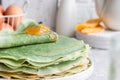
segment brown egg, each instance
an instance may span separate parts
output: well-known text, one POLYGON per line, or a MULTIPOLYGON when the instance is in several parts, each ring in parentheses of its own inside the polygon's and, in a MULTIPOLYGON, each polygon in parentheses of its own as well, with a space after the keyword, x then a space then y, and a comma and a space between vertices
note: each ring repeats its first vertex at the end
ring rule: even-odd
POLYGON ((4 9, 2 5, 0 5, 0 11, 3 15, 4 12, 4 9))
POLYGON ((4 27, 5 28, 9 28, 7 29, 13 30, 13 29, 11 25, 7 23, 3 23, 2 25, 2 29, 4 27))
MULTIPOLYGON (((0 25, 2 25, 3 21, 3 15, 0 11, 0 25)), ((2 28, 2 26, 0 26, 0 31, 2 28)))
MULTIPOLYGON (((19 7, 15 5, 12 5, 8 7, 5 12, 5 15, 14 15, 12 16, 17 15, 22 15, 23 14, 23 10, 19 7)), ((23 19, 23 16, 18 16, 20 17, 16 17, 7 19, 7 23, 8 23, 13 26, 14 26, 14 30, 16 30, 18 25, 20 24, 23 19)))

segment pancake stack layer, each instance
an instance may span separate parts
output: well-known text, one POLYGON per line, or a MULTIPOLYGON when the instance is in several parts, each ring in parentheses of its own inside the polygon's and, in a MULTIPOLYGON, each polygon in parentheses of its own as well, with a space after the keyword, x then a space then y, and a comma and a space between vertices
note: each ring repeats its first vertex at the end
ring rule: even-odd
MULTIPOLYGON (((89 50, 89 46, 87 45, 82 41, 77 40, 73 38, 70 38, 62 36, 57 36, 57 33, 56 35, 52 41, 48 38, 50 38, 51 35, 47 35, 49 37, 46 37, 46 35, 44 35, 42 37, 33 35, 28 35, 31 36, 35 39, 29 39, 32 38, 27 35, 26 39, 24 36, 25 42, 22 38, 20 43, 19 41, 16 42, 12 42, 13 38, 11 37, 8 41, 6 45, 0 45, 1 46, 0 53, 0 76, 4 78, 11 79, 9 78, 24 79, 38 79, 53 78, 66 76, 78 73, 79 72, 86 70, 90 65, 89 65, 90 63, 88 59, 88 55, 87 54, 89 50), (31 43, 27 43, 27 38, 28 40, 31 43), (21 42, 23 41, 24 43, 21 42), (43 41, 45 42, 40 42, 43 41)), ((4 42, 4 39, 7 40, 4 36, 2 39, 4 42)), ((16 38, 15 35, 14 37, 16 38)))

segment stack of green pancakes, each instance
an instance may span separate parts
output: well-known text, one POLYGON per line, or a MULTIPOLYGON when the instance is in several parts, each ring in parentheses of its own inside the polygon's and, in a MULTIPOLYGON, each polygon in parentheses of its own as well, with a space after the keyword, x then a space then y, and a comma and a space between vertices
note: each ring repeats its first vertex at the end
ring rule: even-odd
MULTIPOLYGON (((57 33, 55 38, 51 41, 49 41, 50 36, 49 34, 49 37, 43 37, 39 39, 39 38, 37 39, 40 41, 46 40, 47 41, 43 43, 36 42, 37 40, 33 40, 32 42, 34 43, 30 44, 24 44, 18 41, 19 45, 20 43, 23 45, 15 46, 17 45, 17 41, 13 48, 13 45, 9 44, 9 46, 9 47, 5 45, 1 45, 5 48, 1 48, 0 51, 0 76, 4 78, 11 79, 9 78, 26 79, 39 79, 50 78, 61 77, 70 75, 75 74, 82 71, 86 70, 89 66, 90 63, 88 59, 88 55, 87 54, 89 50, 89 46, 87 45, 82 41, 77 40, 73 38, 70 38, 62 36, 57 36, 57 33), (10 45, 12 46, 11 48, 10 45)), ((29 42, 29 38, 26 38, 25 42, 28 39, 29 42)), ((36 37, 35 36, 34 34, 32 38, 36 37)), ((6 43, 9 43, 12 41, 8 42, 6 43)), ((41 36, 36 35, 39 37, 41 36)), ((26 36, 28 36, 27 34, 26 36)), ((43 36, 45 36, 44 34, 43 36)))

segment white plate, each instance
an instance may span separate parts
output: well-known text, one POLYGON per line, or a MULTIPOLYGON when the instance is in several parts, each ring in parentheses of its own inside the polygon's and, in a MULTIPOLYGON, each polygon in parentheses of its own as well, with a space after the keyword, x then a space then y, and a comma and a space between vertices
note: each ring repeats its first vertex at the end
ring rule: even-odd
POLYGON ((91 62, 92 65, 86 70, 80 73, 75 74, 71 76, 61 77, 63 78, 50 79, 43 79, 46 80, 85 80, 89 78, 92 74, 94 69, 94 65, 92 61, 91 62))

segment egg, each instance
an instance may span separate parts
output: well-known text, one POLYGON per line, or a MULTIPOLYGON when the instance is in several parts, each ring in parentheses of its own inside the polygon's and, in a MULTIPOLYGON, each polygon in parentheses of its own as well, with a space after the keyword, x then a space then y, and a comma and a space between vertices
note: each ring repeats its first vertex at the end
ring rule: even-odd
POLYGON ((7 23, 3 23, 2 25, 2 29, 5 28, 9 28, 7 29, 13 30, 13 27, 9 24, 7 23))
POLYGON ((4 12, 4 9, 2 5, 0 5, 0 11, 3 15, 4 12))
MULTIPOLYGON (((12 6, 9 6, 6 10, 4 14, 7 15, 14 15, 12 16, 16 15, 20 15, 24 14, 23 10, 19 7, 15 5, 10 5, 12 6)), ((17 16, 19 17, 15 17, 7 19, 7 23, 8 23, 13 26, 14 26, 14 30, 16 30, 18 26, 21 22, 23 20, 24 16, 17 16)))
POLYGON ((3 22, 3 15, 0 11, 0 31, 2 28, 2 26, 1 26, 3 22))

